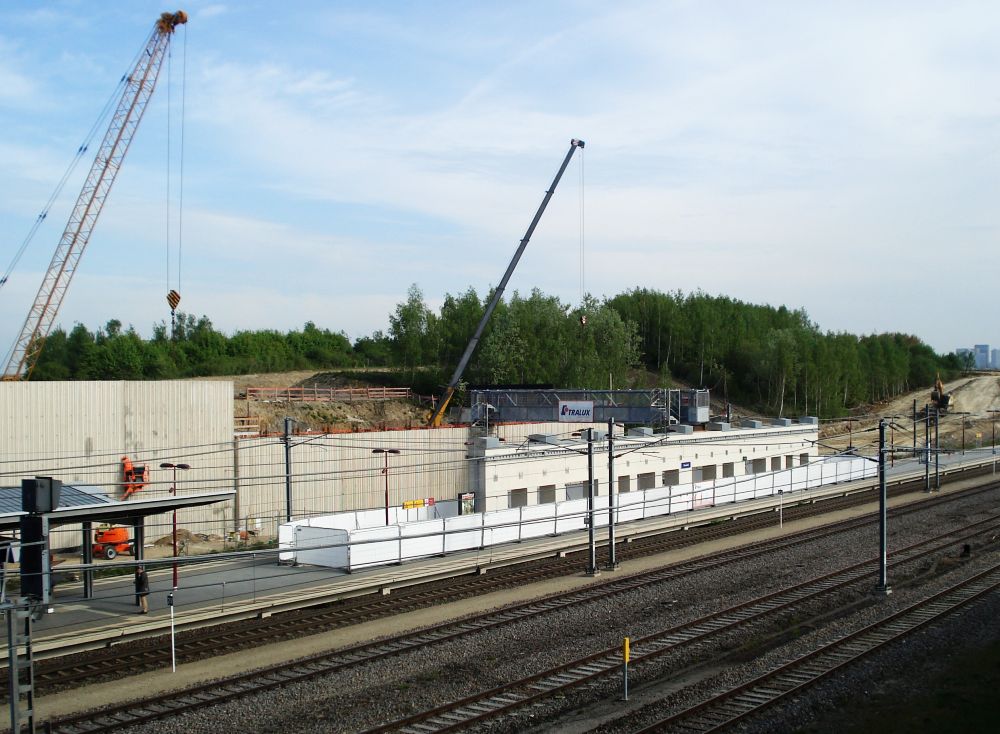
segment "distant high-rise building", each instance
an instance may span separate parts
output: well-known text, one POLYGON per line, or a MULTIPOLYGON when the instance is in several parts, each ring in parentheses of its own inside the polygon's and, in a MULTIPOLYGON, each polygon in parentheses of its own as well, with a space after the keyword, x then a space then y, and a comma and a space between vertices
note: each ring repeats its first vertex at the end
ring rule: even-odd
POLYGON ((975 369, 989 369, 991 364, 990 361, 990 349, 988 344, 976 344, 973 349, 975 360, 975 369))
POLYGON ((991 349, 991 368, 995 370, 1000 370, 1000 349, 991 349))

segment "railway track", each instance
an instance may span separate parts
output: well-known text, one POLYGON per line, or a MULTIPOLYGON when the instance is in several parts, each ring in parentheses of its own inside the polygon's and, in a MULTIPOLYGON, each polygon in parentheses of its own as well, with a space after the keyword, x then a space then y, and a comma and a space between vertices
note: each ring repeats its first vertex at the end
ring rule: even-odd
MULTIPOLYGON (((179 663, 189 663, 226 653, 327 631, 531 583, 578 573, 581 566, 580 554, 571 554, 564 558, 553 558, 502 568, 483 575, 469 575, 436 581, 396 590, 388 597, 377 593, 320 606, 306 607, 261 620, 248 620, 203 628, 182 633, 177 639, 176 655, 179 663)), ((37 660, 35 676, 36 691, 48 692, 163 668, 171 663, 170 637, 163 635, 132 644, 98 648, 85 653, 37 660)), ((772 512, 738 518, 730 523, 692 527, 684 532, 659 533, 620 544, 616 552, 624 560, 646 557, 736 534, 773 526, 776 520, 772 512)), ((850 507, 870 500, 872 491, 865 491, 818 502, 806 502, 784 508, 784 516, 790 521, 850 507)), ((892 510, 893 514, 903 514, 934 506, 998 487, 998 482, 947 496, 933 495, 918 504, 892 510)), ((920 481, 890 487, 890 495, 904 494, 922 486, 920 481)), ((858 518, 828 527, 832 533, 872 521, 858 518)), ((808 539, 813 531, 806 531, 797 537, 808 539)), ((7 678, 3 669, 0 680, 7 678)))
MULTIPOLYGON (((306 607, 269 618, 203 628, 183 633, 177 638, 176 659, 182 665, 226 653, 364 623, 423 608, 578 573, 582 563, 579 553, 562 558, 554 558, 502 568, 487 574, 461 576, 397 590, 390 595, 372 594, 318 607, 306 607)), ((129 646, 118 645, 81 654, 36 660, 35 681, 36 691, 47 692, 167 667, 171 664, 170 639, 166 635, 129 646)), ((622 561, 646 557, 736 534, 773 526, 778 521, 773 513, 760 513, 723 524, 695 526, 682 533, 676 531, 643 537, 615 549, 622 561)), ((759 550, 739 549, 712 557, 722 563, 731 562, 749 553, 760 553, 814 540, 819 532, 829 535, 873 523, 872 518, 857 518, 828 525, 824 531, 808 530, 759 545, 759 550)), ((785 507, 784 518, 790 521, 850 507, 871 499, 869 492, 785 507)), ((894 516, 919 511, 1000 487, 1000 483, 967 490, 964 494, 934 495, 921 502, 892 510, 894 516)), ((893 489, 904 494, 911 485, 902 485, 893 489)))
MULTIPOLYGON (((762 555, 806 541, 800 538, 781 543, 762 543, 734 551, 724 560, 717 555, 649 573, 595 585, 571 593, 551 596, 537 601, 379 641, 319 655, 245 675, 240 675, 140 702, 104 709, 100 712, 52 720, 51 731, 67 734, 113 730, 179 714, 194 709, 351 668, 467 635, 615 594, 621 594, 638 586, 659 583, 685 573, 693 573, 739 559, 762 555)), ((757 600, 665 632, 666 638, 682 634, 683 640, 672 639, 677 644, 684 644, 741 624, 751 624, 762 615, 778 613, 777 603, 788 609, 860 581, 875 573, 875 564, 870 561, 809 582, 757 600), (726 617, 735 614, 743 615, 740 619, 726 617)), ((966 540, 971 533, 996 533, 1000 525, 1000 515, 944 534, 894 553, 895 564, 910 562, 954 545, 957 535, 966 540)), ((594 676, 608 672, 607 659, 617 654, 616 649, 575 662, 580 669, 594 676)), ((652 657, 669 652, 670 646, 660 646, 657 652, 644 652, 645 646, 655 644, 645 639, 637 650, 652 657)), ((567 665, 547 673, 554 681, 566 678, 567 665)), ((411 725, 406 722, 396 722, 378 731, 388 731, 411 725)), ((574 686, 586 682, 586 678, 569 678, 565 685, 574 686)), ((503 692, 486 692, 484 696, 509 696, 503 692)), ((528 685, 532 685, 547 674, 531 678, 528 685)), ((457 706, 474 706, 475 702, 464 701, 457 706)), ((426 716, 421 731, 429 732, 426 716)), ((546 695, 552 695, 559 689, 549 688, 546 695)))
POLYGON ((758 713, 868 655, 926 626, 941 620, 1000 588, 1000 563, 989 569, 918 602, 901 611, 776 668, 750 681, 720 693, 694 706, 635 730, 636 734, 674 731, 706 733, 720 731, 753 714, 758 713))
MULTIPOLYGON (((621 646, 615 646, 494 689, 477 693, 460 700, 369 730, 364 734, 382 734, 386 732, 402 732, 406 734, 424 734, 464 730, 502 716, 510 716, 567 693, 574 689, 620 675, 622 660, 621 646)), ((877 575, 876 560, 872 559, 758 598, 634 640, 631 644, 631 667, 639 668, 683 647, 705 642, 713 637, 793 612, 809 602, 813 602, 877 575)), ((941 550, 954 542, 955 532, 950 532, 895 552, 894 567, 909 563, 941 550)), ((980 532, 995 534, 997 517, 978 524, 980 532)))

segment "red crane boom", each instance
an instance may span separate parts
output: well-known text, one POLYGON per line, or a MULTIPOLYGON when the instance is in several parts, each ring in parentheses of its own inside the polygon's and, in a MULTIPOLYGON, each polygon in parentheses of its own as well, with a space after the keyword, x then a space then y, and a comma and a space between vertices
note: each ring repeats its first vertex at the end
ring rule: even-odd
POLYGON ((176 27, 187 22, 187 15, 183 10, 172 13, 163 13, 156 22, 144 49, 126 80, 125 87, 114 114, 20 334, 10 353, 2 379, 16 380, 30 375, 84 251, 156 84, 164 56, 176 27))

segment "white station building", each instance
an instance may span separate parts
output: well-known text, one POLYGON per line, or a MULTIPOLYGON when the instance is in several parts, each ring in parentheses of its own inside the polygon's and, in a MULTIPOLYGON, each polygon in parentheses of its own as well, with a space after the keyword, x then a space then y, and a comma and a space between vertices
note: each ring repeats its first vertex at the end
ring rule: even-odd
MULTIPOLYGON (((704 430, 683 429, 659 434, 646 427, 611 436, 615 489, 619 494, 662 487, 689 488, 718 480, 737 478, 805 466, 818 458, 818 419, 806 416, 797 420, 777 419, 766 425, 761 421, 747 420, 738 428, 725 423, 708 423, 704 430)), ((475 496, 475 510, 485 512, 586 498, 589 469, 587 432, 576 431, 573 435, 533 434, 515 446, 491 436, 474 439, 470 457, 478 460, 470 468, 470 487, 475 496)), ((596 494, 607 496, 609 480, 607 428, 594 428, 592 449, 596 494)))

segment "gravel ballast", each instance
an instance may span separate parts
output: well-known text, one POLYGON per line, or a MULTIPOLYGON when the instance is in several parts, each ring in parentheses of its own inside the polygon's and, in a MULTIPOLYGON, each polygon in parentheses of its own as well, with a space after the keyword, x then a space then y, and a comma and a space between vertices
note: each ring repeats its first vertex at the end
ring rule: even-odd
MULTIPOLYGON (((256 732, 358 732, 620 643, 625 636, 636 638, 866 559, 877 551, 877 526, 870 526, 774 553, 765 560, 745 561, 563 610, 366 665, 344 673, 315 679, 188 714, 181 718, 133 728, 133 732, 175 732, 217 734, 256 732)), ((684 708, 723 683, 750 678, 778 663, 908 605, 927 589, 944 587, 949 579, 996 560, 997 551, 977 549, 970 560, 957 562, 963 540, 958 540, 946 559, 923 560, 891 574, 894 593, 876 602, 868 587, 837 595, 779 622, 716 636, 710 642, 683 648, 633 672, 631 679, 636 702, 659 698, 658 712, 684 708), (797 638, 754 656, 751 648, 789 627, 803 631, 797 638), (842 617, 811 626, 803 624, 835 607, 861 601, 865 604, 842 617), (905 585, 911 577, 924 579, 913 589, 905 585), (682 680, 660 680, 680 674, 682 680)), ((958 620, 930 628, 739 727, 741 731, 765 732, 809 725, 822 732, 822 717, 835 715, 858 693, 892 689, 894 695, 917 694, 952 651, 975 650, 975 640, 995 639, 996 598, 991 597, 965 611, 958 620), (902 668, 912 675, 891 675, 902 668)), ((535 707, 530 713, 501 719, 484 726, 482 731, 587 731, 622 713, 619 680, 608 680, 535 707)), ((993 491, 892 520, 889 537, 890 551, 945 530, 993 514, 1000 491, 993 491)), ((601 731, 626 731, 609 722, 601 731)))

